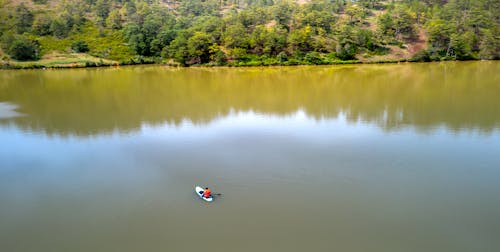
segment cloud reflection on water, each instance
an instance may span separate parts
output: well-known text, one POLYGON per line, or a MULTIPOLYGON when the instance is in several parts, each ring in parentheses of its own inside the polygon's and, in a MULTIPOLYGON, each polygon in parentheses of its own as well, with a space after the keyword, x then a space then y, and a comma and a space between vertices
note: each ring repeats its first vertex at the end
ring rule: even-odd
POLYGON ((235 113, 253 112, 264 115, 283 117, 303 112, 308 120, 336 119, 342 114, 348 122, 373 124, 388 132, 413 127, 419 132, 430 132, 436 128, 444 127, 453 132, 476 131, 487 134, 498 130, 500 123, 499 75, 499 62, 453 62, 447 63, 311 67, 261 68, 232 69, 228 68, 208 69, 204 68, 180 69, 155 66, 99 69, 82 69, 58 71, 4 71, 0 73, 0 100, 19 106, 18 112, 27 115, 22 117, 0 118, 0 124, 14 125, 26 131, 43 132, 48 135, 71 136, 88 136, 104 134, 137 132, 144 125, 180 125, 186 121, 202 126, 235 113))

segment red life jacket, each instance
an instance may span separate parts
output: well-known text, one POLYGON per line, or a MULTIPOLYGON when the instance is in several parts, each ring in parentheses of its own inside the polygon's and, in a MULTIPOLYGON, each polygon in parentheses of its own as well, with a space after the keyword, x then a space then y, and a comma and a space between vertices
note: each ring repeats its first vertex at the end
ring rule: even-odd
POLYGON ((211 192, 210 189, 205 189, 203 193, 203 197, 208 198, 212 197, 211 196, 211 192))

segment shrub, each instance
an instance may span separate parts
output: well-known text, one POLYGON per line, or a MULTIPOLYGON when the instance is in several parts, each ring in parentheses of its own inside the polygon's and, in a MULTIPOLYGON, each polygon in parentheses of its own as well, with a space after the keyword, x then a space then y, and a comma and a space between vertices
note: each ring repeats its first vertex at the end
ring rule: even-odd
POLYGON ((284 65, 287 60, 288 62, 288 55, 284 52, 283 51, 281 52, 277 55, 277 58, 279 62, 279 64, 283 65, 283 63, 284 65))
POLYGON ((52 21, 49 16, 42 15, 44 16, 38 16, 35 20, 33 24, 32 31, 35 34, 41 36, 50 35, 51 33, 51 25, 52 21))
POLYGON ((344 46, 338 45, 337 44, 336 53, 336 57, 337 57, 342 60, 354 60, 357 52, 357 48, 355 45, 349 44, 345 44, 344 46))
POLYGON ((58 38, 63 38, 67 37, 70 29, 67 25, 62 19, 58 18, 57 18, 53 20, 50 26, 50 30, 51 34, 52 34, 58 38))
POLYGON ((320 65, 323 64, 323 61, 320 54, 317 52, 310 52, 306 54, 304 58, 304 61, 308 64, 320 65))
POLYGON ((431 57, 429 52, 426 50, 420 50, 422 51, 418 51, 410 60, 410 61, 415 62, 429 62, 431 61, 431 57))
POLYGON ((216 65, 220 66, 228 64, 227 63, 227 57, 225 53, 223 51, 219 50, 218 51, 213 54, 215 55, 212 55, 213 59, 214 60, 216 65))
POLYGON ((74 52, 79 53, 84 53, 89 51, 89 49, 87 43, 83 41, 79 40, 80 41, 74 41, 76 42, 72 43, 71 48, 74 52))
POLYGON ((12 43, 8 49, 8 54, 14 59, 22 61, 35 60, 39 59, 39 55, 38 54, 39 50, 39 46, 37 42, 36 41, 32 41, 23 36, 17 36, 13 41, 12 43))

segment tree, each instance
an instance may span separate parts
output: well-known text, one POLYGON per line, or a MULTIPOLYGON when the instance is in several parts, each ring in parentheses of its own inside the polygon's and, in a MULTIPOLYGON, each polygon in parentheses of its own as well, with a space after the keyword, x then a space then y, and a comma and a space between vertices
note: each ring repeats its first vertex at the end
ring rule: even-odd
POLYGON ((286 1, 281 1, 271 7, 271 12, 273 17, 274 17, 278 24, 284 27, 288 30, 291 27, 289 27, 291 19, 292 19, 293 13, 297 7, 296 4, 286 1))
POLYGON ((18 36, 16 37, 15 37, 12 43, 9 47, 8 50, 8 54, 14 59, 22 61, 32 60, 36 60, 40 58, 38 53, 39 49, 39 45, 36 41, 32 41, 23 36, 18 36))
POLYGON ((69 32, 70 29, 66 24, 61 18, 56 18, 54 19, 53 19, 51 24, 50 27, 51 34, 52 34, 58 38, 63 38, 67 36, 69 32))
POLYGON ((321 58, 320 54, 317 52, 308 52, 304 57, 305 62, 309 64, 319 65, 323 64, 323 60, 321 58))
POLYGON ((329 13, 324 11, 319 11, 313 10, 313 11, 306 13, 302 20, 301 25, 305 25, 304 26, 308 25, 312 27, 314 27, 321 28, 327 32, 330 32, 331 30, 332 25, 335 21, 335 17, 329 13))
POLYGON ((221 49, 219 45, 215 44, 213 44, 213 45, 209 47, 210 59, 212 62, 216 62, 214 63, 219 66, 226 65, 227 61, 227 57, 225 53, 221 49))
POLYGON ((394 22, 392 17, 389 13, 385 13, 378 16, 377 23, 378 31, 381 35, 386 36, 392 37, 394 36, 393 25, 394 27, 394 22))
POLYGON ((337 40, 338 42, 336 48, 336 55, 339 59, 344 60, 350 60, 355 59, 355 56, 358 50, 358 48, 356 44, 356 34, 352 26, 346 25, 342 25, 344 26, 341 26, 337 36, 337 40))
POLYGON ((470 44, 471 43, 468 43, 466 35, 459 34, 453 33, 450 38, 450 42, 446 54, 447 57, 451 57, 455 59, 462 60, 472 59, 470 44))
POLYGON ((376 49, 378 45, 374 34, 372 31, 363 29, 358 29, 355 33, 355 40, 356 44, 369 50, 372 51, 376 49))
POLYGON ((480 50, 479 55, 481 59, 489 59, 487 60, 495 59, 499 59, 500 57, 500 44, 498 39, 495 39, 491 31, 489 30, 484 30, 483 32, 484 34, 479 47, 480 50))
POLYGON ((159 55, 160 51, 153 51, 151 47, 151 43, 157 36, 161 29, 163 25, 164 20, 163 16, 159 13, 151 13, 145 17, 144 23, 142 25, 141 29, 141 33, 143 34, 145 45, 147 49, 147 50, 144 55, 150 56, 153 55, 159 55))
POLYGON ((400 8, 396 8, 392 13, 394 21, 394 34, 396 38, 410 38, 414 36, 414 19, 411 15, 406 9, 400 8))
POLYGON ((336 57, 337 57, 342 60, 351 60, 355 59, 355 56, 357 52, 357 47, 354 45, 349 43, 343 44, 345 45, 338 44, 336 48, 336 57))
POLYGON ((428 11, 428 7, 427 6, 423 1, 415 0, 409 0, 408 6, 409 4, 409 9, 414 13, 416 24, 418 25, 425 22, 425 20, 427 16, 426 12, 428 11))
POLYGON ((263 52, 266 54, 272 55, 276 55, 284 50, 285 50, 286 44, 287 34, 285 29, 283 28, 278 27, 274 26, 274 27, 267 31, 269 35, 266 38, 264 42, 264 47, 263 52))
POLYGON ((122 28, 122 17, 119 11, 115 9, 116 10, 111 11, 109 15, 106 20, 106 26, 113 29, 118 30, 122 28))
POLYGON ((223 41, 225 46, 229 48, 248 48, 249 44, 249 41, 247 33, 245 28, 241 23, 237 23, 233 25, 229 25, 223 35, 223 41))
POLYGON ((94 6, 94 9, 97 16, 103 20, 107 18, 110 12, 110 4, 108 0, 97 0, 94 6))
POLYGON ((415 62, 429 62, 431 61, 431 57, 428 51, 426 50, 421 50, 414 54, 414 55, 410 60, 410 61, 415 62))
POLYGON ((84 53, 89 51, 89 48, 86 42, 84 41, 79 40, 72 43, 71 48, 74 52, 79 53, 84 53))
POLYGON ((174 60, 178 62, 182 65, 186 65, 187 63, 188 58, 187 41, 186 37, 184 33, 181 33, 172 41, 168 47, 165 47, 163 55, 165 57, 173 58, 174 60))
POLYGON ((311 42, 312 35, 310 26, 306 26, 306 27, 300 29, 294 30, 291 32, 288 38, 288 41, 291 52, 295 53, 306 52, 311 51, 312 47, 311 42))
POLYGON ((133 23, 131 23, 124 27, 124 36, 126 40, 127 40, 130 47, 136 54, 141 55, 145 55, 149 51, 146 44, 144 40, 144 36, 141 32, 141 28, 137 24, 133 23))
POLYGON ((430 45, 432 51, 440 52, 444 53, 447 49, 449 45, 450 41, 450 36, 452 29, 451 25, 447 24, 444 20, 437 18, 429 21, 427 25, 426 25, 428 33, 428 41, 430 45))
POLYGON ((283 52, 280 52, 277 56, 278 59, 280 64, 283 65, 287 60, 288 62, 288 56, 285 52, 281 51, 283 52))
POLYGON ((163 49, 167 46, 176 38, 177 34, 175 30, 169 29, 163 29, 156 37, 156 38, 151 41, 150 47, 152 52, 162 52, 163 49))
POLYGON ((379 6, 382 1, 380 0, 359 0, 358 2, 363 6, 368 8, 373 9, 379 6))
POLYGON ((355 22, 359 22, 363 19, 368 15, 368 12, 364 7, 356 5, 350 5, 346 7, 345 12, 349 17, 350 18, 349 21, 355 23, 355 22))
POLYGON ((407 38, 411 38, 414 34, 414 20, 408 11, 401 8, 397 8, 389 12, 383 14, 379 16, 377 21, 379 33, 384 36, 394 39, 398 40, 407 38))
POLYGON ((213 43, 213 37, 206 33, 202 32, 196 32, 193 36, 188 39, 187 43, 187 47, 188 55, 191 59, 190 64, 198 63, 199 64, 204 63, 208 63, 210 60, 210 47, 213 43))
POLYGON ((24 5, 24 3, 19 4, 15 9, 15 23, 16 31, 20 34, 29 31, 33 23, 34 17, 33 13, 24 5))
POLYGON ((36 17, 34 22, 33 25, 32 32, 37 35, 41 36, 50 35, 51 33, 51 25, 52 21, 50 17, 47 15, 40 15, 36 17))

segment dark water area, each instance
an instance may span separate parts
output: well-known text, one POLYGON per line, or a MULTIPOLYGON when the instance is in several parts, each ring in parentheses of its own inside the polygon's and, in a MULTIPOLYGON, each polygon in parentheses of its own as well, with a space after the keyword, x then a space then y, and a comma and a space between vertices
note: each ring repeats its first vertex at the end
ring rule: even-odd
POLYGON ((0 71, 0 251, 279 251, 500 251, 500 66, 499 62, 474 62, 259 68, 171 68, 158 66, 57 70, 0 71), (202 202, 194 192, 194 185, 207 186, 223 194, 211 203, 202 202))

